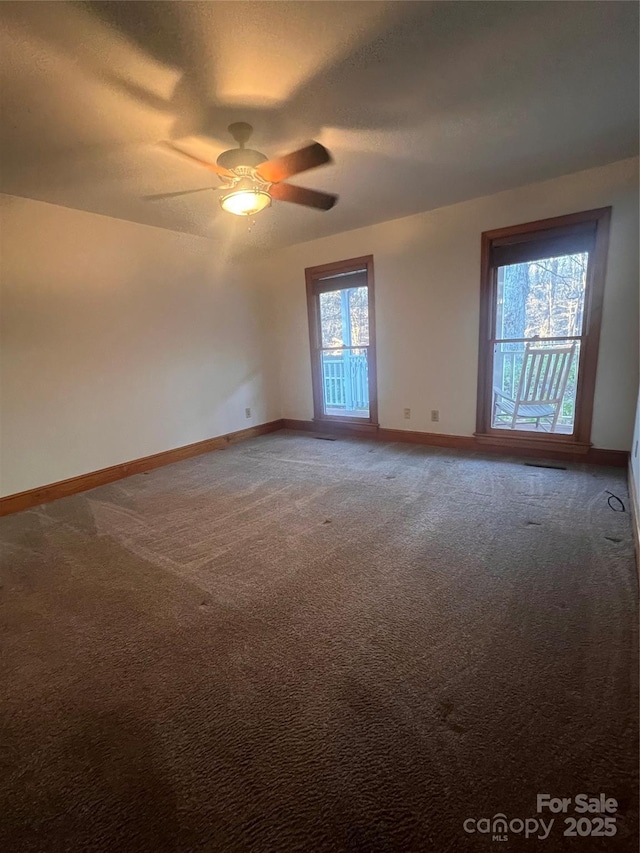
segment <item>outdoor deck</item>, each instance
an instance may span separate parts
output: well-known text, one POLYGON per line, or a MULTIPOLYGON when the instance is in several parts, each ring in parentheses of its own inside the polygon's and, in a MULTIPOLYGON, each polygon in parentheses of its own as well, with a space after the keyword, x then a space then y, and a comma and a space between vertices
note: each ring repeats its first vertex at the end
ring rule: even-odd
MULTIPOLYGON (((550 432, 549 426, 541 424, 537 430, 535 424, 520 423, 516 425, 514 429, 517 431, 526 431, 540 434, 543 433, 549 434, 550 432)), ((555 430, 553 430, 553 434, 562 434, 569 435, 573 433, 573 426, 568 424, 557 424, 555 430)), ((494 423, 493 426, 494 429, 501 429, 507 431, 513 431, 510 426, 506 424, 494 423)))

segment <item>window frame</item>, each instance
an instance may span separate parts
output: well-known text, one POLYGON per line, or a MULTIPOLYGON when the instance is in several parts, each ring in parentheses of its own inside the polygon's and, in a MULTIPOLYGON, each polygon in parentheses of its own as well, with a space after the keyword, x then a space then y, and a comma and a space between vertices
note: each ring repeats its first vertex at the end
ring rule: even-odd
POLYGON ((305 273, 309 330, 314 417, 314 422, 321 424, 343 424, 351 427, 378 428, 378 413, 376 351, 375 297, 373 255, 369 255, 306 268, 305 273), (322 348, 319 306, 319 294, 338 288, 327 288, 325 280, 331 276, 365 270, 368 293, 368 316, 369 326, 368 365, 369 418, 324 414, 321 357, 322 348))
POLYGON ((477 412, 475 436, 479 443, 505 448, 525 448, 563 450, 586 454, 591 446, 591 432, 609 239, 611 207, 605 207, 483 232, 481 242, 480 318, 478 361, 477 412), (574 431, 571 435, 556 433, 537 433, 533 431, 518 431, 513 434, 492 427, 491 415, 493 378, 492 373, 492 352, 497 302, 497 271, 499 265, 491 261, 494 248, 534 242, 549 242, 561 240, 562 235, 590 224, 594 226, 594 243, 589 255, 586 284, 583 329, 576 393, 574 431))

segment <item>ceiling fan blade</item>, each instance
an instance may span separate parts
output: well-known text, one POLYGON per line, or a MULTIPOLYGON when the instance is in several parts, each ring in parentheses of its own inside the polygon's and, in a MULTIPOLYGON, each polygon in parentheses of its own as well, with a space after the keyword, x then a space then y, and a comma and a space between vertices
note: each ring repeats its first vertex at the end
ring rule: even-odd
POLYGON ((328 150, 319 143, 313 142, 303 148, 284 156, 271 159, 257 166, 257 173, 265 180, 271 182, 280 182, 291 176, 325 164, 331 162, 332 158, 328 150))
POLYGON ((331 194, 284 183, 273 184, 269 191, 272 198, 279 200, 307 206, 326 211, 332 208, 338 200, 338 196, 331 194))
POLYGON ((167 142, 162 142, 162 146, 194 163, 214 172, 219 175, 226 177, 233 177, 231 172, 217 165, 201 159, 167 142))
POLYGON ((156 201, 161 200, 207 191, 216 191, 217 188, 213 187, 204 187, 197 189, 148 195, 142 196, 142 200, 147 201, 156 201))

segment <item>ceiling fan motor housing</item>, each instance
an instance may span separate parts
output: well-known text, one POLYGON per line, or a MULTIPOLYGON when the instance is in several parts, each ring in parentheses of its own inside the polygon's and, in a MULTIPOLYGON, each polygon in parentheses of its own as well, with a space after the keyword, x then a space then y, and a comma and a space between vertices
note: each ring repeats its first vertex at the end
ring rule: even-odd
POLYGON ((240 148, 231 149, 220 154, 216 161, 219 166, 226 169, 232 170, 240 166, 249 166, 254 168, 267 160, 266 156, 260 152, 250 149, 240 148))
POLYGON ((244 146, 251 136, 253 132, 252 126, 245 122, 236 122, 229 125, 228 130, 240 147, 223 152, 218 158, 216 162, 220 167, 231 170, 235 169, 240 166, 245 166, 255 168, 259 165, 267 160, 267 157, 262 153, 252 149, 246 149, 244 146))

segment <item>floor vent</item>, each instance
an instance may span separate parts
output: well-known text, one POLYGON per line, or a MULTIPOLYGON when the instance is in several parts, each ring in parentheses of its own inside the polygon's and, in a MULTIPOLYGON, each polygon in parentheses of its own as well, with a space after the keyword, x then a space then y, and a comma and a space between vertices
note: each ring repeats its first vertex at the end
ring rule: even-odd
POLYGON ((559 470, 567 470, 565 466, 558 465, 552 464, 538 463, 534 463, 526 462, 525 465, 529 467, 533 467, 550 469, 559 470))
POLYGON ((336 437, 327 436, 317 435, 313 437, 320 440, 332 441, 336 441, 336 437))

